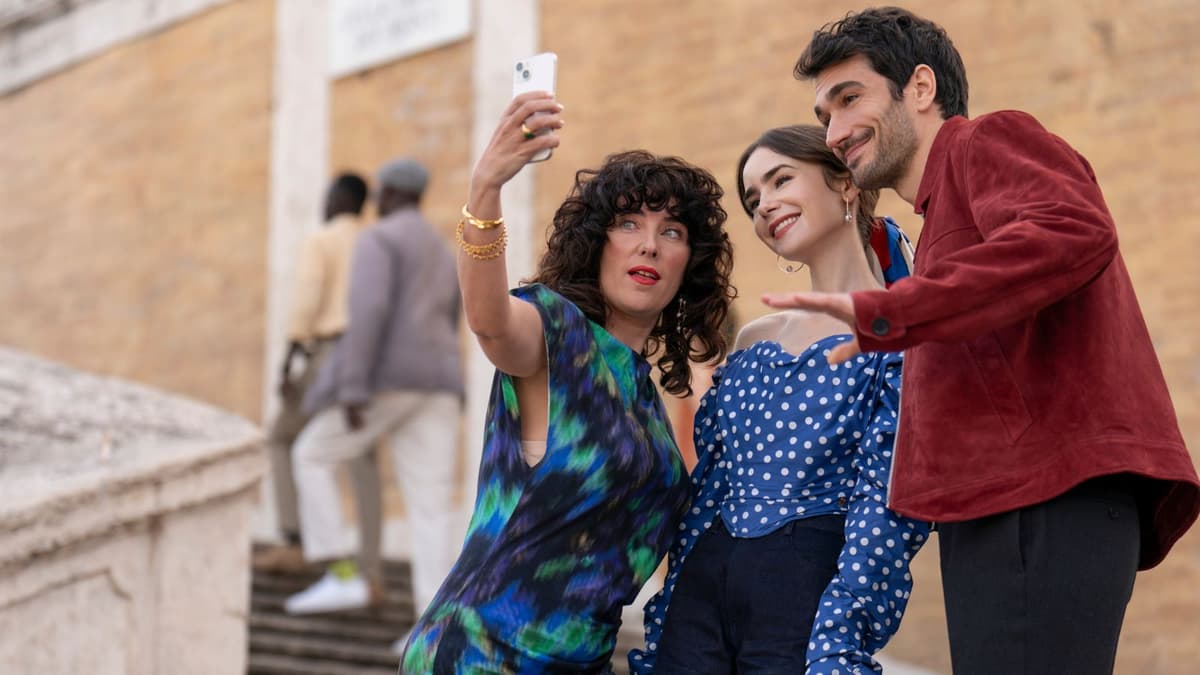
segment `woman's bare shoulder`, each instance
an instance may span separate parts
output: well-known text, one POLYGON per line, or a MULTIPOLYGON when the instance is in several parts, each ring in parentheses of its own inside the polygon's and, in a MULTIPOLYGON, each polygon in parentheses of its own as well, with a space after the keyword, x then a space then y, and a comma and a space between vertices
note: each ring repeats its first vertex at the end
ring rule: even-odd
POLYGON ((755 319, 744 325, 737 335, 734 346, 735 351, 745 348, 757 342, 768 340, 778 341, 779 337, 790 320, 788 312, 775 312, 755 319))
POLYGON ((845 332, 843 324, 824 315, 801 310, 790 310, 769 314, 747 323, 739 333, 735 342, 734 350, 743 349, 761 341, 774 341, 791 353, 797 353, 821 338, 845 332))

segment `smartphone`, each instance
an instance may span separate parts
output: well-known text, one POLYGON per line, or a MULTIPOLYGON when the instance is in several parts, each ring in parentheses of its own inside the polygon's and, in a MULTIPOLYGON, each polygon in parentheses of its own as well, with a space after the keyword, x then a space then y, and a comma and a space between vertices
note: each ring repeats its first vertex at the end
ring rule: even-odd
MULTIPOLYGON (((513 96, 532 91, 545 91, 555 93, 557 61, 557 54, 550 52, 546 52, 518 60, 514 63, 513 82, 513 96)), ((547 160, 551 157, 552 149, 548 148, 532 156, 531 161, 536 162, 547 160)), ((549 129, 539 131, 539 134, 551 133, 549 129)))

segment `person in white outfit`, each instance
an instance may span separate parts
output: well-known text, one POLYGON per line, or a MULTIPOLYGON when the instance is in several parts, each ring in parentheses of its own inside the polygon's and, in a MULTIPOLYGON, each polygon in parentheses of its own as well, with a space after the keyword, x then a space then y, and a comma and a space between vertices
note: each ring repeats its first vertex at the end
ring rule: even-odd
POLYGON ((380 221, 358 237, 351 267, 348 325, 306 397, 305 408, 315 413, 296 441, 294 465, 305 559, 330 563, 328 571, 316 584, 286 600, 287 613, 298 614, 344 610, 372 605, 382 597, 381 569, 359 569, 344 542, 336 475, 337 465, 365 454, 380 440, 388 440, 411 526, 413 599, 417 615, 429 604, 453 562, 457 445, 463 390, 459 340, 460 297, 453 256, 445 242, 419 212, 419 203, 429 178, 425 168, 409 158, 387 163, 378 173, 380 221))

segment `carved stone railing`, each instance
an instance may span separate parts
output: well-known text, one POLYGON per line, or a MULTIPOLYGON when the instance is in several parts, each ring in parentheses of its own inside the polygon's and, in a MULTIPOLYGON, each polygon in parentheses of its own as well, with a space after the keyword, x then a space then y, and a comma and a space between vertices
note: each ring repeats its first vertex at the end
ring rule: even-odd
POLYGON ((197 403, 126 382, 88 375, 14 351, 0 349, 0 673, 49 675, 71 673, 237 675, 245 672, 249 574, 249 520, 264 467, 258 430, 243 419, 197 403))

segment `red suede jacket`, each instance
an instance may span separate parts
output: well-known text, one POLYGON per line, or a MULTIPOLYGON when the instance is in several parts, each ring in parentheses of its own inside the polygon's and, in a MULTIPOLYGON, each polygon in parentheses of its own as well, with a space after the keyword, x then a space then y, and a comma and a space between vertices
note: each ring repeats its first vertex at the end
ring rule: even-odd
POLYGON ((898 281, 890 290, 854 293, 856 329, 862 350, 906 351, 899 427, 889 499, 891 507, 906 516, 933 521, 965 521, 1045 501, 1092 477, 1126 472, 1151 478, 1139 495, 1143 527, 1141 569, 1155 566, 1200 513, 1200 483, 1180 433, 1169 394, 1117 242, 1116 230, 1088 161, 1026 113, 1004 111, 969 120, 958 116, 947 120, 935 138, 916 198, 915 211, 926 216, 914 263, 914 277, 898 281))

